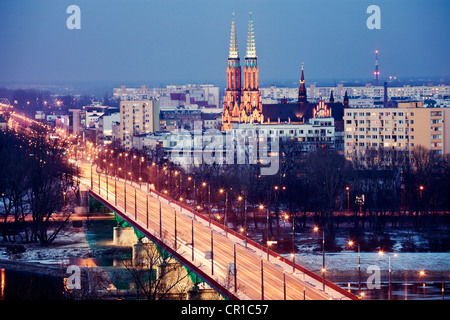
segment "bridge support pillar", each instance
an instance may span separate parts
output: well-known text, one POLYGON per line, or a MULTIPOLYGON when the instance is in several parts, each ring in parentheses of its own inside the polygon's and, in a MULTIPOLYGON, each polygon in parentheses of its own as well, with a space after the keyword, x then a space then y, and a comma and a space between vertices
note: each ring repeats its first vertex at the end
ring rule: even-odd
POLYGON ((72 217, 73 226, 76 227, 80 227, 83 225, 83 221, 88 217, 89 211, 89 198, 88 191, 84 189, 86 188, 80 187, 79 194, 80 192, 80 200, 78 204, 78 206, 74 207, 74 213, 72 217))
POLYGON ((180 293, 185 293, 192 287, 192 283, 188 274, 186 270, 183 265, 175 260, 170 260, 169 262, 165 262, 161 264, 157 267, 158 277, 162 277, 166 283, 175 284, 173 291, 180 293))
POLYGON ((138 240, 132 227, 123 227, 117 226, 119 227, 114 227, 113 232, 113 243, 114 245, 123 246, 131 246, 135 244, 138 240))
POLYGON ((137 241, 133 246, 132 251, 132 258, 133 264, 140 264, 142 263, 156 267, 156 263, 159 258, 159 254, 157 250, 155 245, 146 238, 142 238, 142 239, 137 241))
POLYGON ((80 185, 80 191, 79 189, 80 195, 80 206, 87 207, 89 208, 89 192, 87 188, 82 185, 81 187, 80 185))
POLYGON ((190 300, 217 300, 221 299, 221 297, 219 293, 217 293, 217 291, 213 289, 194 289, 196 290, 192 290, 187 293, 187 299, 190 300))

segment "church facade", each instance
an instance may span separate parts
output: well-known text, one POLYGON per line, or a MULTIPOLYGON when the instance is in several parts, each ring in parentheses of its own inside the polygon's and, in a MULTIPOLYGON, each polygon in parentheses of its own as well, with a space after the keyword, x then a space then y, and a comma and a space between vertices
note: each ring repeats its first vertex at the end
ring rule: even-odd
POLYGON ((253 20, 250 14, 245 61, 243 68, 243 80, 237 43, 235 13, 233 17, 231 28, 230 47, 227 68, 227 79, 223 106, 222 121, 222 130, 227 131, 232 129, 233 124, 240 123, 250 123, 254 124, 287 122, 292 123, 301 123, 310 118, 315 104, 308 103, 307 98, 307 93, 302 65, 300 85, 297 103, 288 103, 282 100, 280 104, 263 104, 259 84, 259 71, 255 45, 255 41, 253 20))
POLYGON ((263 104, 259 82, 259 75, 258 60, 256 54, 254 28, 253 20, 250 12, 245 60, 243 68, 243 80, 237 41, 235 14, 233 13, 228 61, 226 75, 227 79, 224 98, 222 117, 222 131, 228 131, 240 127, 245 127, 250 124, 255 125, 278 125, 307 124, 311 118, 334 118, 334 124, 339 131, 341 127, 344 107, 348 107, 347 91, 343 103, 335 102, 332 93, 327 103, 322 98, 316 103, 309 102, 307 96, 307 90, 305 81, 303 63, 302 66, 297 101, 289 102, 283 98, 279 103, 263 104))

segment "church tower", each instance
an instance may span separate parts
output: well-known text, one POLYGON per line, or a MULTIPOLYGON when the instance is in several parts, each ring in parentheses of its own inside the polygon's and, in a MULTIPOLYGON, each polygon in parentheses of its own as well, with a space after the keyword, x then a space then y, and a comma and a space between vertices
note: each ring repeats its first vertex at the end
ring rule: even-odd
POLYGON ((307 90, 305 84, 303 67, 303 63, 302 62, 301 76, 300 85, 298 93, 298 102, 308 102, 307 99, 307 90))
MULTIPOLYGON (((245 59, 244 74, 244 82, 242 94, 242 98, 243 108, 248 116, 252 114, 262 113, 262 102, 260 90, 259 85, 259 72, 256 53, 255 43, 254 28, 253 23, 252 14, 250 11, 250 18, 248 28, 247 48, 246 53, 245 59)), ((254 123, 255 121, 259 122, 259 119, 252 119, 254 123)))
POLYGON ((222 122, 222 130, 227 130, 231 129, 231 122, 236 122, 236 120, 239 116, 241 101, 241 71, 236 32, 235 14, 233 11, 233 16, 231 28, 230 44, 227 68, 227 83, 224 100, 222 122))

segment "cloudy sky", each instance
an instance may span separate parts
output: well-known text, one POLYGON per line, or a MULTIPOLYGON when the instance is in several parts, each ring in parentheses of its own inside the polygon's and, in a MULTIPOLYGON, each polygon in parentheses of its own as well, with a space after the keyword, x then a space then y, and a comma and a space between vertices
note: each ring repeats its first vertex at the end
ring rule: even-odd
POLYGON ((413 0, 235 0, 1 0, 0 5, 0 82, 59 82, 78 81, 141 82, 147 84, 156 84, 166 82, 224 82, 232 13, 236 12, 237 27, 241 64, 244 60, 249 13, 253 11, 256 45, 261 81, 299 79, 301 62, 305 63, 305 72, 308 79, 329 79, 334 81, 370 78, 374 67, 374 50, 378 48, 381 77, 394 75, 400 78, 413 77, 450 77, 450 18, 450 0, 417 1, 413 0), (69 30, 65 24, 69 16, 66 12, 67 7, 73 4, 81 8, 81 30, 69 30), (381 30, 369 30, 365 24, 370 15, 366 13, 367 7, 374 4, 381 8, 381 30))

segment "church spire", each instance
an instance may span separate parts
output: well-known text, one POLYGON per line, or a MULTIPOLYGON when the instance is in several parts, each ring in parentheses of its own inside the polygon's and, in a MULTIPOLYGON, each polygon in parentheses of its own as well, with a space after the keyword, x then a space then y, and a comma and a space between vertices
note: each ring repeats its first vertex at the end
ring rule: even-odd
POLYGON ((232 59, 237 59, 239 58, 238 51, 238 47, 236 33, 236 27, 235 14, 233 11, 233 16, 231 28, 230 46, 229 53, 229 58, 232 59))
POLYGON ((298 93, 298 102, 307 102, 307 90, 305 84, 303 67, 303 63, 302 61, 301 76, 300 85, 298 93))
POLYGON ((254 29, 252 16, 252 12, 250 12, 250 18, 248 28, 247 48, 246 54, 246 58, 256 58, 255 40, 254 33, 254 29))
POLYGON ((303 72, 304 66, 302 61, 301 74, 301 84, 303 82, 304 84, 304 70, 303 72))

